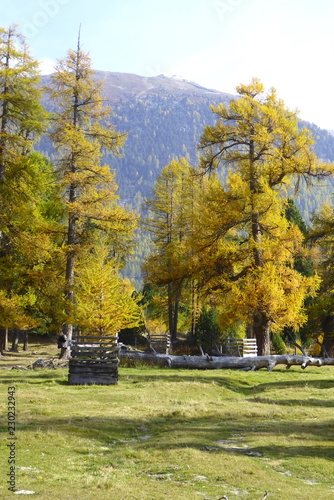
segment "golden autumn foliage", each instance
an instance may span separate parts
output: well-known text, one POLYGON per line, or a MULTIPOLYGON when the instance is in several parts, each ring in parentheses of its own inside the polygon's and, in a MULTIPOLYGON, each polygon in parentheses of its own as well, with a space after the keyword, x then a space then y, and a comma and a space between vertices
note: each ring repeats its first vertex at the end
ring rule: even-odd
POLYGON ((38 86, 40 79, 38 64, 31 56, 24 37, 20 34, 16 25, 11 25, 8 29, 0 28, 0 158, 0 182, 4 181, 7 169, 20 162, 32 149, 34 141, 44 130, 47 114, 41 104, 41 90, 38 86))
POLYGON ((137 303, 132 297, 134 290, 131 284, 121 278, 119 271, 119 265, 116 260, 110 257, 107 245, 96 244, 94 251, 80 260, 77 265, 77 277, 75 285, 75 302, 72 308, 71 317, 72 321, 81 331, 90 335, 106 336, 115 334, 124 328, 131 328, 137 326, 141 323, 141 311, 137 303))
MULTIPOLYGON (((313 150, 313 138, 308 130, 299 128, 297 114, 288 110, 273 88, 266 92, 260 81, 254 78, 249 84, 237 87, 238 97, 227 104, 211 107, 217 122, 205 128, 198 147, 200 155, 199 168, 193 168, 185 158, 172 160, 159 174, 151 199, 146 202, 147 216, 142 226, 152 234, 152 251, 143 265, 145 281, 161 288, 157 301, 166 308, 165 320, 174 341, 177 337, 181 314, 185 330, 194 332, 203 304, 219 312, 219 325, 224 329, 235 324, 253 331, 257 339, 260 354, 269 354, 270 332, 282 332, 285 326, 297 331, 306 320, 305 299, 320 294, 313 308, 326 342, 334 352, 333 284, 334 280, 333 251, 334 215, 332 206, 326 205, 314 218, 314 226, 310 236, 317 250, 306 248, 302 231, 286 217, 288 189, 332 173, 333 166, 319 162, 313 150), (296 258, 307 258, 313 253, 319 262, 318 273, 303 275, 296 267, 296 258)), ((30 56, 24 39, 12 25, 8 30, 0 29, 0 246, 0 351, 3 350, 2 331, 8 328, 30 328, 38 325, 38 314, 47 316, 57 330, 61 324, 65 333, 70 339, 73 326, 90 334, 109 335, 141 323, 141 310, 132 297, 133 287, 119 276, 121 265, 131 249, 138 218, 119 203, 115 174, 102 161, 106 152, 119 156, 126 137, 108 121, 111 111, 102 98, 102 85, 94 76, 89 55, 81 50, 80 44, 57 64, 48 90, 53 109, 50 136, 55 148, 54 165, 37 153, 31 153, 34 142, 45 129, 47 116, 40 103, 38 64, 30 56)))
POLYGON ((212 108, 217 120, 215 125, 206 127, 198 147, 201 154, 199 169, 182 169, 185 160, 167 165, 158 179, 153 198, 148 205, 152 212, 149 227, 153 233, 156 249, 145 264, 147 278, 157 285, 182 286, 195 284, 202 299, 214 304, 221 314, 220 324, 225 327, 240 320, 252 327, 261 354, 268 354, 270 348, 269 331, 281 331, 286 325, 297 330, 305 320, 304 305, 305 296, 314 295, 320 283, 317 275, 305 277, 294 268, 295 257, 308 253, 303 244, 304 236, 296 225, 288 221, 285 215, 287 204, 287 186, 330 174, 333 169, 331 165, 321 164, 312 150, 313 139, 307 129, 299 130, 297 115, 286 108, 273 89, 265 94, 263 85, 255 78, 249 85, 240 85, 237 89, 239 96, 227 105, 223 104, 212 108), (207 178, 201 177, 201 173, 209 173, 207 178))
POLYGON ((35 325, 37 321, 30 315, 36 301, 35 283, 31 279, 31 272, 34 266, 39 266, 50 257, 51 243, 46 229, 48 225, 44 208, 45 196, 51 192, 46 188, 48 173, 44 174, 40 155, 32 153, 33 145, 45 128, 47 114, 41 104, 41 90, 38 85, 40 79, 37 62, 31 57, 24 38, 18 31, 17 26, 13 25, 6 29, 0 28, 0 215, 0 352, 4 347, 4 332, 6 328, 29 328, 35 325))
POLYGON ((181 268, 184 264, 183 242, 185 238, 184 210, 185 206, 183 194, 190 169, 188 162, 183 158, 179 161, 174 160, 165 167, 158 177, 152 199, 146 201, 146 207, 150 213, 144 222, 144 227, 152 233, 153 251, 144 264, 143 269, 147 281, 165 288, 167 297, 168 323, 172 338, 176 339, 179 307, 184 278, 181 268))
POLYGON ((26 290, 25 296, 21 296, 14 293, 12 294, 8 293, 4 290, 0 290, 0 328, 6 328, 10 325, 10 328, 29 329, 37 325, 37 322, 31 315, 27 314, 27 309, 33 306, 36 300, 36 297, 32 290, 26 290))
POLYGON ((217 124, 205 128, 199 147, 202 154, 200 168, 206 172, 216 171, 219 167, 228 168, 227 182, 223 185, 217 178, 212 180, 199 211, 198 228, 204 229, 195 233, 198 247, 203 249, 201 269, 205 269, 205 262, 209 262, 211 271, 203 273, 203 282, 210 292, 219 297, 223 316, 230 321, 242 318, 250 324, 257 339, 260 354, 269 354, 270 347, 269 336, 270 330, 281 330, 285 325, 297 329, 305 319, 303 308, 305 296, 314 294, 319 285, 318 276, 304 277, 294 269, 294 259, 302 250, 303 236, 298 228, 285 219, 286 187, 293 182, 296 186, 301 180, 330 175, 333 169, 331 165, 321 164, 312 150, 313 140, 308 130, 298 128, 298 118, 296 114, 288 110, 272 88, 266 95, 263 86, 256 78, 248 85, 240 85, 237 89, 240 98, 231 101, 229 106, 222 105, 212 108, 217 117, 217 124))
POLYGON ((323 336, 322 349, 322 354, 330 357, 334 356, 334 317, 333 313, 334 301, 334 267, 333 263, 334 245, 334 213, 333 206, 327 202, 318 213, 313 216, 313 225, 309 235, 309 242, 313 244, 313 248, 317 253, 317 269, 322 279, 318 297, 310 306, 309 311, 311 320, 316 337, 319 333, 323 336))

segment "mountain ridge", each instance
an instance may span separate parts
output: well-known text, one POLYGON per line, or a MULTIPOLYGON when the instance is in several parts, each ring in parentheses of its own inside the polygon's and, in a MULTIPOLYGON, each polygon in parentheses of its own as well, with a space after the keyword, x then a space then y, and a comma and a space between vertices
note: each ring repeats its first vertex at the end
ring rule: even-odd
POLYGON ((131 96, 136 97, 148 96, 152 94, 171 92, 178 96, 189 95, 200 98, 209 95, 229 96, 231 99, 233 95, 218 90, 204 87, 198 83, 183 79, 170 77, 162 74, 157 76, 143 76, 130 73, 98 71, 94 72, 95 78, 104 83, 104 93, 109 96, 114 101, 122 98, 131 96))

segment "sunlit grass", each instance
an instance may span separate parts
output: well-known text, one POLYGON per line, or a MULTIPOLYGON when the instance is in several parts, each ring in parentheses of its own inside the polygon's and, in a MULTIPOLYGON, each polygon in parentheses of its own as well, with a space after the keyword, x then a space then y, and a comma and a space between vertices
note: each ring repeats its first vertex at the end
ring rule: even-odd
MULTIPOLYGON (((334 396, 334 368, 278 369, 271 373, 264 371, 257 372, 176 370, 140 367, 120 369, 120 380, 118 386, 71 386, 67 384, 67 369, 26 371, 16 370, 1 370, 1 401, 5 409, 7 386, 15 384, 17 393, 17 489, 34 491, 41 499, 80 499, 150 500, 170 498, 183 500, 204 499, 216 500, 225 494, 230 499, 261 500, 266 490, 270 500, 310 499, 316 497, 328 500, 334 498, 334 422, 333 418, 334 396)), ((12 493, 6 491, 5 474, 1 472, 2 498, 12 498, 12 493)), ((3 447, 0 458, 6 472, 7 452, 3 447)), ((6 419, 2 417, 1 426, 6 440, 6 419)))

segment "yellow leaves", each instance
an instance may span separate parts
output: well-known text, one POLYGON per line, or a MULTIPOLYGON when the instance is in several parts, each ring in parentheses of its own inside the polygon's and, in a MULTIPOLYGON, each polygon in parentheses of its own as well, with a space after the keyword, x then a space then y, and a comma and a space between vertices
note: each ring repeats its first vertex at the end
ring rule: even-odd
MULTIPOLYGON (((129 245, 130 236, 136 225, 136 217, 118 205, 117 185, 114 176, 107 165, 100 165, 102 156, 107 150, 115 155, 120 155, 120 149, 127 135, 117 133, 112 125, 106 121, 110 114, 110 108, 105 105, 101 95, 102 83, 93 80, 90 57, 79 49, 75 51, 69 51, 67 58, 60 61, 52 78, 52 84, 49 91, 57 107, 60 111, 54 114, 53 129, 51 135, 58 152, 56 163, 58 167, 59 181, 65 201, 65 216, 71 229, 67 232, 72 234, 70 244, 76 241, 76 256, 85 249, 89 239, 94 243, 94 232, 102 231, 109 234, 109 241, 115 251, 124 254, 129 245)), ((68 259, 73 248, 69 246, 68 259)))
POLYGON ((227 326, 241 320, 247 323, 254 313, 261 311, 272 321, 274 329, 279 330, 288 325, 296 328, 304 322, 303 304, 306 296, 315 294, 319 284, 319 277, 306 278, 294 269, 295 256, 308 256, 308 250, 303 245, 303 235, 297 226, 289 222, 285 216, 285 201, 268 185, 260 174, 258 181, 258 192, 252 192, 249 183, 240 172, 231 172, 224 188, 216 176, 211 176, 203 190, 194 224, 194 233, 191 247, 194 253, 190 262, 197 262, 192 268, 202 285, 202 293, 210 296, 210 300, 220 309, 221 323, 227 326), (262 265, 256 264, 255 254, 261 255, 262 265), (256 228, 257 240, 253 235, 256 228))
POLYGON ((141 312, 139 307, 136 302, 132 297, 133 290, 128 281, 123 281, 120 276, 117 262, 113 259, 108 258, 108 248, 104 245, 95 247, 95 251, 84 258, 78 263, 77 270, 77 278, 75 288, 76 301, 72 308, 71 319, 73 323, 79 326, 82 330, 95 335, 105 335, 117 333, 120 329, 133 327, 139 325, 141 321, 141 312))
POLYGON ((257 182, 260 178, 271 187, 277 186, 281 189, 293 177, 299 180, 307 176, 328 175, 333 172, 334 166, 320 163, 311 149, 313 139, 309 131, 305 129, 299 131, 297 114, 286 109, 284 103, 276 97, 276 92, 272 89, 265 97, 263 93, 264 87, 256 78, 248 85, 240 85, 237 89, 241 98, 231 101, 229 108, 223 105, 212 108, 218 119, 217 123, 213 126, 206 127, 199 146, 203 154, 200 161, 201 168, 206 171, 218 168, 221 163, 225 166, 232 165, 244 178, 249 180, 248 169, 251 168, 253 172, 253 182, 252 191, 260 189, 257 182))
POLYGON ((264 312, 272 322, 274 331, 279 331, 288 326, 297 329, 305 322, 306 318, 303 309, 304 300, 306 295, 313 296, 319 287, 320 281, 317 276, 306 278, 293 269, 284 265, 284 263, 266 262, 262 268, 252 269, 241 281, 231 284, 228 295, 220 299, 223 312, 220 320, 225 322, 225 326, 229 325, 240 319, 247 322, 250 316, 259 311, 264 312))
MULTIPOLYGON (((265 96, 263 85, 256 78, 248 85, 241 85, 237 88, 240 98, 230 102, 229 107, 222 105, 212 108, 217 117, 217 123, 211 127, 206 127, 199 146, 202 153, 200 165, 203 170, 211 171, 220 165, 231 170, 223 187, 215 177, 209 179, 197 208, 199 213, 194 217, 194 235, 191 241, 191 246, 197 259, 195 268, 204 284, 204 290, 216 303, 221 302, 226 325, 240 318, 247 322, 256 313, 261 312, 279 329, 286 325, 297 327, 304 321, 303 304, 306 296, 315 294, 319 284, 319 277, 304 277, 294 269, 295 259, 309 256, 308 250, 303 245, 303 235, 297 227, 286 219, 284 198, 288 185, 293 182, 297 187, 300 180, 329 174, 334 167, 330 165, 321 165, 311 149, 313 141, 309 130, 299 130, 297 114, 288 110, 272 88, 265 96)), ((326 209, 317 217, 319 230, 314 233, 314 238, 321 238, 321 232, 334 232, 332 210, 326 209)))
POLYGON ((9 328, 28 329, 36 326, 36 321, 25 313, 25 306, 32 306, 35 301, 35 297, 32 293, 28 293, 23 296, 13 294, 7 294, 5 290, 0 289, 0 324, 2 328, 9 328))
POLYGON ((328 202, 324 203, 319 212, 314 216, 314 220, 315 232, 321 227, 322 231, 327 233, 327 232, 331 233, 330 228, 331 230, 334 226, 334 213, 333 206, 328 202))
POLYGON ((253 99, 258 96, 262 94, 264 91, 264 87, 263 85, 258 78, 253 78, 250 84, 249 85, 241 84, 235 88, 240 95, 250 97, 253 99))

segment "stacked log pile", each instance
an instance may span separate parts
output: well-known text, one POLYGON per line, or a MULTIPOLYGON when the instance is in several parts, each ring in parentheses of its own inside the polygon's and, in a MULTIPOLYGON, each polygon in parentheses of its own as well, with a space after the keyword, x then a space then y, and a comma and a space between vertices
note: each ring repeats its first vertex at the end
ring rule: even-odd
POLYGON ((70 384, 75 385, 86 385, 90 384, 107 385, 112 385, 117 384, 118 378, 118 355, 119 349, 117 337, 107 337, 87 336, 81 335, 74 337, 72 344, 71 358, 69 362, 69 375, 68 379, 70 384))

